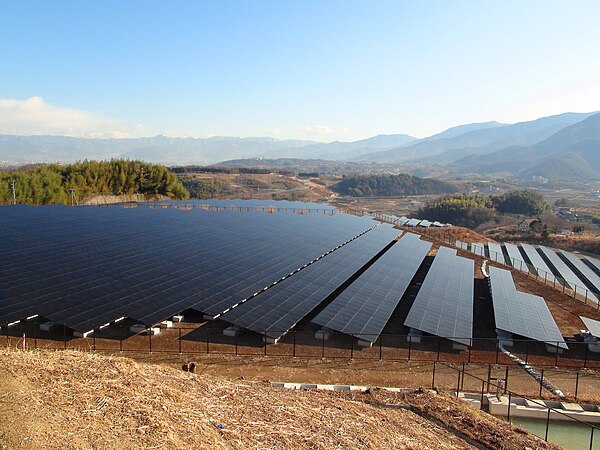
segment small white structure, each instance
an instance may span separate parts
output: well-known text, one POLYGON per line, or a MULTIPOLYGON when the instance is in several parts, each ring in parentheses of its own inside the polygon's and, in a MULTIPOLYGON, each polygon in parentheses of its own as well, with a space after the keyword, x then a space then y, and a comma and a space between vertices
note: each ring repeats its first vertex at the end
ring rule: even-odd
POLYGON ((223 335, 225 336, 234 337, 238 336, 240 332, 240 328, 236 326, 229 326, 223 330, 223 335))
POLYGON ((41 324, 40 325, 40 330, 48 332, 54 331, 58 326, 55 322, 49 321, 41 324))
POLYGON ((146 331, 147 327, 144 324, 138 323, 136 324, 135 324, 130 327, 130 331, 133 333, 140 333, 146 331))
POLYGON ((407 340, 408 342, 421 343, 422 337, 422 331, 411 327, 407 336, 407 340))
POLYGON ((315 333, 315 339, 321 340, 325 340, 325 341, 329 339, 331 335, 331 330, 327 328, 322 328, 315 333))
POLYGON ((172 317, 172 321, 178 323, 183 321, 184 317, 183 315, 175 315, 172 317))

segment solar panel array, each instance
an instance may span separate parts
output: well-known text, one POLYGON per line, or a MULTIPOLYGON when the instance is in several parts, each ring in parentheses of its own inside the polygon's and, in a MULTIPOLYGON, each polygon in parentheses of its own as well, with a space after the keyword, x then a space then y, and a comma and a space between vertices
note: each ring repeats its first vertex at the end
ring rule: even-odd
POLYGON ((504 246, 507 252, 508 256, 508 260, 513 267, 521 271, 528 273, 529 271, 526 263, 518 248, 515 244, 508 243, 504 243, 504 246))
POLYGON ((102 207, 3 207, 0 223, 3 234, 0 249, 6 263, 0 266, 0 325, 37 314, 78 331, 87 331, 122 317, 130 317, 151 325, 189 308, 210 314, 220 313, 373 226, 372 219, 344 215, 244 212, 165 209, 102 207))
POLYGON ((235 325, 266 335, 274 339, 279 339, 297 323, 313 310, 394 239, 398 236, 399 232, 388 225, 382 224, 368 233, 335 251, 293 276, 279 283, 275 286, 259 294, 256 298, 237 307, 224 314, 220 318, 235 325))
POLYGON ((316 316, 312 321, 318 325, 352 335, 366 341, 375 342, 378 338, 431 247, 431 243, 419 239, 417 235, 407 233, 357 279, 316 316))
POLYGON ((490 266, 490 284, 496 327, 495 328, 563 348, 568 348, 543 298, 530 294, 517 291, 510 271, 490 266))
POLYGON ((555 251, 549 248, 543 246, 539 246, 538 251, 547 258, 557 271, 559 276, 564 279, 567 285, 568 286, 573 289, 577 287, 582 293, 585 288, 584 284, 578 277, 563 261, 555 252, 555 251))
POLYGON ((463 250, 468 250, 469 248, 469 244, 465 242, 459 241, 461 240, 456 240, 455 245, 457 247, 463 250))
POLYGON ((544 260, 533 246, 529 244, 521 244, 521 248, 525 253, 535 268, 538 276, 544 277, 547 281, 554 282, 555 278, 551 270, 548 266, 544 260))
POLYGON ((484 244, 480 243, 472 243, 471 246, 471 252, 477 255, 481 256, 485 256, 485 249, 484 244))
POLYGON ((592 335, 593 336, 597 338, 600 338, 600 321, 589 318, 582 316, 580 316, 580 318, 583 322, 585 325, 587 329, 592 335))
POLYGON ((488 242, 487 245, 488 249, 489 257, 492 260, 500 263, 505 264, 505 259, 502 250, 501 246, 498 244, 490 242, 488 242))
POLYGON ((590 267, 594 270, 595 273, 600 274, 600 260, 587 256, 586 257, 584 262, 590 267))
MULTIPOLYGON (((600 277, 581 260, 578 256, 573 253, 562 250, 560 250, 558 254, 571 264, 576 270, 575 272, 582 281, 587 281, 586 287, 591 290, 596 294, 600 293, 600 277), (578 270, 579 274, 577 274, 578 270)), ((589 291, 588 297, 596 301, 598 300, 596 296, 589 291)))
POLYGON ((403 225, 410 227, 414 227, 418 226, 421 221, 420 219, 410 219, 403 225))
POLYGON ((403 325, 467 345, 472 345, 473 311, 474 281, 474 260, 456 256, 456 251, 445 247, 440 247, 403 325))

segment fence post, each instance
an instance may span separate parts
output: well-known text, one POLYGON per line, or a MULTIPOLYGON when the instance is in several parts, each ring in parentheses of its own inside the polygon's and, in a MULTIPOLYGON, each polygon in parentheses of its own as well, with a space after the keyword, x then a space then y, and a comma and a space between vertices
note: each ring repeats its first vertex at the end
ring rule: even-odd
POLYGON ((462 366, 462 374, 461 387, 461 391, 465 390, 464 389, 464 385, 465 371, 465 364, 463 361, 462 366))
POLYGON ((235 356, 238 356, 238 333, 236 332, 234 337, 235 347, 235 356))
MULTIPOLYGON (((96 337, 94 332, 93 335, 93 351, 96 351, 96 337)), ((65 350, 66 348, 66 338, 64 341, 65 345, 65 350)))
POLYGON ((539 388, 539 397, 542 398, 542 392, 544 376, 544 368, 541 369, 541 374, 539 388))
POLYGON ((483 410, 484 398, 485 381, 483 379, 482 384, 481 390, 480 403, 480 410, 483 410))
POLYGON ((545 435, 544 440, 547 441, 548 439, 548 433, 550 418, 550 407, 548 407, 547 415, 546 420, 546 424, 545 435))
POLYGON ((510 414, 511 408, 512 392, 509 391, 508 403, 507 414, 507 422, 511 423, 510 422, 510 414))
POLYGON ((460 369, 457 369, 458 375, 457 383, 456 394, 457 399, 459 396, 460 385, 461 377, 461 373, 460 369))
POLYGON ((324 359, 325 351, 325 333, 322 333, 322 353, 321 358, 324 359))
POLYGON ((266 358, 267 354, 267 347, 268 343, 267 341, 267 337, 266 332, 263 339, 264 343, 264 354, 263 354, 266 358))
POLYGON ((120 345, 120 351, 122 354, 123 350, 123 339, 121 338, 119 339, 120 345))
POLYGON ((209 344, 210 332, 210 328, 207 328, 206 343, 206 353, 208 356, 209 352, 209 344))
POLYGON ((350 358, 352 361, 353 359, 354 343, 352 336, 350 339, 351 341, 350 358))
POLYGON ((181 328, 178 328, 178 346, 179 354, 183 353, 182 352, 182 349, 181 328))
POLYGON ((468 354, 468 362, 470 365, 471 361, 471 356, 472 342, 472 338, 469 338, 470 344, 469 343, 468 354))
POLYGON ((293 355, 292 355, 295 359, 296 355, 296 331, 294 331, 292 336, 293 338, 293 355))
POLYGON ((440 338, 441 337, 437 336, 437 352, 436 361, 439 361, 440 353, 440 338))
POLYGON ((435 383, 436 367, 437 362, 435 360, 433 363, 432 380, 432 389, 436 388, 435 387, 435 383))
POLYGON ((578 391, 579 379, 580 373, 578 370, 576 373, 576 381, 574 397, 575 401, 577 401, 578 391))
POLYGON ((496 347, 496 358, 495 362, 496 366, 498 364, 499 354, 499 342, 498 340, 496 347))
POLYGON ((149 353, 152 353, 152 329, 151 327, 148 331, 149 339, 149 353))
POLYGON ((488 364, 488 369, 487 382, 488 390, 489 392, 489 388, 491 381, 491 365, 488 364))
POLYGON ((508 390, 509 371, 509 370, 509 366, 507 364, 505 374, 505 393, 507 389, 508 390))

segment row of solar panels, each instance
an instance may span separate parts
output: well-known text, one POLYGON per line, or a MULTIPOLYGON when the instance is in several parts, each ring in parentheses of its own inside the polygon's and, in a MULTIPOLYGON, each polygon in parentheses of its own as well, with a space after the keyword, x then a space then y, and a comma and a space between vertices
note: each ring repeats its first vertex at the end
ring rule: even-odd
POLYGON ((587 299, 598 302, 600 295, 600 261, 590 257, 581 258, 576 254, 563 250, 557 250, 541 246, 535 247, 529 244, 517 244, 505 243, 501 245, 494 243, 474 243, 470 244, 456 240, 456 246, 497 262, 511 266, 526 273, 533 272, 537 275, 544 278, 549 282, 557 282, 561 280, 569 289, 576 289, 582 294, 586 291, 587 299))
MULTIPOLYGON (((385 224, 375 226, 371 219, 344 215, 312 215, 249 213, 165 210, 125 210, 118 208, 43 208, 9 207, 0 218, 7 239, 0 241, 0 251, 11 263, 0 267, 0 323, 4 324, 36 314, 82 332, 91 330, 122 317, 131 317, 150 326, 190 308, 224 320, 236 326, 258 332, 276 340, 327 300, 327 305, 311 319, 315 324, 355 336, 363 341, 374 342, 384 329, 431 248, 431 244, 410 233, 395 241, 398 231, 385 224)), ((469 345, 472 339, 474 261, 456 256, 456 251, 442 247, 438 252, 418 292, 404 324, 408 327, 469 345)), ((537 340, 540 336, 523 329, 497 326, 537 340)), ((523 295, 511 295, 511 302, 540 302, 523 295)))
POLYGON ((395 225, 407 227, 422 227, 426 228, 435 227, 443 227, 452 226, 449 224, 444 224, 437 221, 432 222, 427 220, 419 219, 414 218, 410 219, 404 216, 398 217, 393 215, 377 214, 376 218, 395 225))

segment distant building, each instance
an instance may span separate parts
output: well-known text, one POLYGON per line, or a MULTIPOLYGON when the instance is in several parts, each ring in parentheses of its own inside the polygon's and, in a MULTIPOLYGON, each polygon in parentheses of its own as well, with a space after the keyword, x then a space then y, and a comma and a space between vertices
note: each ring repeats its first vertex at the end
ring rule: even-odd
POLYGON ((517 225, 517 230, 520 232, 529 232, 530 230, 530 221, 523 219, 517 225))

